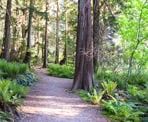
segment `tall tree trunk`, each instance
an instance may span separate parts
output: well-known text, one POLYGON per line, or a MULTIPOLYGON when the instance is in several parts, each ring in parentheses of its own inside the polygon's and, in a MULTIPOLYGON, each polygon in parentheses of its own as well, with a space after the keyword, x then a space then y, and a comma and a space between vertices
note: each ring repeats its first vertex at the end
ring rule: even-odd
POLYGON ((29 13, 29 17, 28 26, 28 30, 27 43, 27 48, 25 57, 23 62, 25 63, 29 63, 28 64, 30 67, 31 53, 30 51, 31 47, 31 37, 32 27, 32 23, 33 11, 33 7, 32 9, 33 5, 33 0, 30 0, 30 4, 29 13))
POLYGON ((57 7, 56 18, 56 48, 55 59, 55 63, 58 64, 59 62, 59 2, 60 1, 56 0, 57 7))
MULTIPOLYGON (((65 18, 65 41, 63 55, 63 59, 60 61, 60 65, 67 64, 67 39, 68 35, 66 34, 68 34, 67 29, 68 31, 68 25, 67 18, 68 20, 67 15, 67 9, 66 7, 65 18)), ((65 3, 65 5, 66 5, 66 4, 65 3)))
POLYGON ((47 40, 48 42, 47 37, 48 23, 48 0, 46 0, 46 16, 45 29, 45 37, 44 50, 44 55, 43 64, 43 68, 46 68, 47 66, 47 40))
POLYGON ((38 61, 40 60, 39 55, 40 57, 40 48, 41 50, 40 46, 41 48, 40 44, 41 46, 40 41, 40 33, 41 32, 37 31, 37 44, 36 42, 37 46, 37 54, 36 61, 39 63, 38 61))
POLYGON ((94 65, 94 69, 95 73, 96 73, 99 66, 99 51, 100 37, 100 5, 99 7, 100 0, 93 0, 93 43, 94 47, 93 51, 94 57, 93 61, 94 65))
POLYGON ((3 45, 1 57, 7 60, 9 60, 10 54, 10 35, 11 37, 10 32, 11 18, 11 8, 12 0, 7 0, 7 6, 6 10, 5 23, 4 34, 3 45))
POLYGON ((78 5, 78 25, 77 38, 76 55, 76 59, 75 74, 73 83, 72 88, 73 89, 81 89, 88 90, 92 87, 94 86, 93 75, 93 45, 92 34, 92 30, 91 11, 91 0, 79 0, 78 5))

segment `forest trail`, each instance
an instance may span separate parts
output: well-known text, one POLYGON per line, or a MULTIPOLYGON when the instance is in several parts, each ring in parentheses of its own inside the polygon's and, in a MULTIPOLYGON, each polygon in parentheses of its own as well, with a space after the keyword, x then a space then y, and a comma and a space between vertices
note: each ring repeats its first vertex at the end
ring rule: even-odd
POLYGON ((25 100, 24 104, 21 108, 21 109, 24 114, 23 118, 18 122, 111 122, 102 115, 100 114, 96 107, 87 103, 86 103, 80 99, 77 95, 69 93, 67 89, 70 89, 72 84, 72 80, 68 79, 51 77, 47 75, 47 72, 43 69, 38 69, 37 68, 36 73, 39 79, 39 82, 30 89, 30 93, 27 96, 25 100))

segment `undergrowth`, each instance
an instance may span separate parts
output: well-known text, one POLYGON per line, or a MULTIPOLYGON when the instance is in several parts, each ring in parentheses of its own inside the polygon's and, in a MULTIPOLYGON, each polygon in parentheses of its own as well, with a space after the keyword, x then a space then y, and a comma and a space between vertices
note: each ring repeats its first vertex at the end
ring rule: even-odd
POLYGON ((101 109, 103 114, 104 114, 109 118, 114 121, 125 122, 147 122, 148 120, 148 81, 147 83, 148 75, 145 74, 147 73, 142 73, 138 75, 134 73, 127 79, 127 76, 125 72, 119 73, 109 72, 98 70, 98 72, 95 78, 96 82, 96 87, 89 90, 91 91, 88 92, 84 91, 80 91, 79 94, 82 99, 93 104, 97 104, 102 106, 101 109), (125 82, 127 82, 127 87, 125 83, 125 82))
POLYGON ((62 65, 54 64, 50 64, 48 67, 48 71, 49 75, 57 77, 65 78, 69 78, 72 79, 74 75, 74 68, 72 66, 62 65))
POLYGON ((18 118, 19 116, 19 112, 17 109, 17 107, 21 105, 23 102, 24 98, 28 92, 29 91, 29 87, 28 86, 32 85, 37 79, 35 75, 29 71, 28 67, 26 64, 14 62, 8 62, 4 60, 0 60, 0 121, 3 122, 7 122, 14 121, 15 117, 16 119, 16 114, 18 118))
POLYGON ((28 67, 27 64, 20 63, 14 62, 8 62, 4 60, 0 60, 0 76, 6 78, 15 78, 18 74, 22 74, 27 72, 28 71, 28 67))

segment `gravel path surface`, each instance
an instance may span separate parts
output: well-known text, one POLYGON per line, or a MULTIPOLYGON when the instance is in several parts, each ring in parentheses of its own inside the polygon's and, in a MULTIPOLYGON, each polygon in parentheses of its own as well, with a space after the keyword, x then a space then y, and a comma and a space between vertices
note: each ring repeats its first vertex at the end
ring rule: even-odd
POLYGON ((25 115, 19 122, 110 122, 110 121, 106 119, 103 115, 101 115, 95 106, 86 103, 81 100, 77 95, 70 93, 67 92, 70 88, 72 84, 72 80, 68 79, 58 78, 47 76, 47 74, 45 70, 41 69, 37 69, 37 71, 36 72, 39 78, 39 82, 34 86, 31 89, 29 94, 25 100, 25 102, 21 109, 25 115))

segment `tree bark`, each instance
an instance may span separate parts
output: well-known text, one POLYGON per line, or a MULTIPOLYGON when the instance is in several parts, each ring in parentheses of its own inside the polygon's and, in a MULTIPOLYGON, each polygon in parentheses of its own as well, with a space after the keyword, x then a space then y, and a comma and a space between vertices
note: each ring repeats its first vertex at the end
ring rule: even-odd
POLYGON ((56 46, 55 59, 55 63, 58 64, 59 62, 59 2, 60 1, 56 0, 57 9, 56 16, 56 46))
POLYGON ((46 0, 46 16, 45 29, 45 37, 44 50, 44 55, 43 64, 43 68, 46 68, 47 66, 47 40, 48 42, 47 37, 48 23, 48 0, 46 0))
MULTIPOLYGON (((68 20, 67 15, 67 9, 66 7, 65 18, 65 41, 63 55, 63 59, 60 61, 60 65, 67 64, 67 43, 68 31, 67 33, 68 27, 68 22, 67 18, 68 20)), ((66 4, 65 3, 65 5, 66 5, 66 4)))
POLYGON ((96 73, 98 69, 99 65, 99 51, 100 37, 100 5, 99 7, 100 0, 93 0, 93 43, 94 47, 93 51, 94 59, 93 57, 94 62, 93 60, 94 66, 94 72, 96 73))
POLYGON ((31 37, 32 27, 32 23, 33 11, 32 6, 33 8, 33 0, 30 0, 30 4, 29 13, 29 17, 28 26, 28 30, 27 43, 27 48, 25 57, 23 62, 25 63, 29 63, 28 64, 30 67, 31 53, 30 51, 31 47, 31 37))
POLYGON ((11 8, 12 0, 7 0, 7 6, 6 10, 5 23, 4 34, 3 45, 1 57, 7 60, 9 60, 10 54, 10 36, 11 36, 10 32, 11 18, 11 8))
POLYGON ((92 0, 79 0, 78 5, 78 24, 76 48, 76 59, 75 74, 73 83, 72 88, 72 90, 81 89, 88 90, 92 87, 94 86, 93 75, 93 46, 92 33, 92 29, 91 12, 91 5, 90 1, 92 0))

